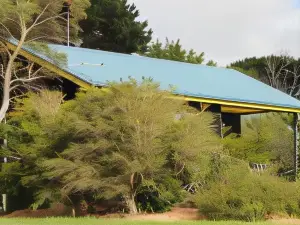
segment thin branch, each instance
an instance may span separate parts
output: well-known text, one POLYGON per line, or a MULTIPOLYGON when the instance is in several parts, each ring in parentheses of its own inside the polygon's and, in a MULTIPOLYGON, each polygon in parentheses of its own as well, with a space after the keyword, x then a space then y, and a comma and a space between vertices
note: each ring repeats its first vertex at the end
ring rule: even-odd
POLYGON ((67 13, 63 13, 55 16, 49 17, 46 19, 45 19, 38 23, 37 22, 33 28, 42 24, 50 20, 54 19, 59 18, 65 21, 68 21, 66 19, 61 16, 62 15, 66 14, 67 13))
POLYGON ((28 28, 28 32, 29 31, 34 27, 35 27, 35 26, 38 22, 38 21, 45 12, 50 5, 50 4, 51 3, 47 4, 40 14, 38 16, 31 26, 28 28))
POLYGON ((25 78, 26 79, 21 78, 12 80, 10 84, 12 85, 14 83, 19 82, 26 83, 31 82, 35 80, 42 79, 40 78, 45 78, 48 76, 37 76, 39 77, 25 78))
POLYGON ((31 73, 31 77, 35 77, 43 68, 44 67, 40 67, 40 68, 36 70, 32 75, 31 73))
POLYGON ((28 43, 33 42, 40 39, 46 38, 49 36, 38 36, 40 37, 36 37, 24 42, 24 43, 28 43))
POLYGON ((15 96, 10 98, 9 100, 10 102, 15 100, 16 99, 21 97, 26 96, 26 93, 22 93, 24 94, 19 94, 15 96))
POLYGON ((2 46, 5 50, 6 52, 9 56, 10 58, 12 56, 9 50, 5 44, 1 41, 0 42, 0 46, 2 46))
POLYGON ((13 19, 8 17, 7 16, 6 20, 9 20, 13 22, 19 26, 20 26, 20 23, 19 23, 13 19))
POLYGON ((18 88, 22 86, 23 85, 18 84, 20 85, 17 85, 10 87, 10 92, 17 90, 18 88))
POLYGON ((182 168, 180 170, 176 175, 177 176, 184 170, 185 166, 185 164, 183 164, 182 168))
POLYGON ((0 25, 2 25, 6 31, 7 31, 9 35, 15 39, 16 39, 12 34, 8 28, 1 22, 0 21, 0 25))
POLYGON ((43 89, 45 88, 41 85, 36 85, 38 84, 34 85, 30 85, 26 83, 24 83, 24 86, 22 87, 24 87, 28 90, 33 90, 39 92, 43 89))
POLYGON ((28 63, 28 60, 26 59, 21 58, 17 56, 16 59, 23 62, 28 63))
POLYGON ((24 67, 20 69, 15 70, 15 73, 18 73, 24 70, 28 70, 29 68, 29 66, 25 66, 27 67, 24 67))
POLYGON ((31 78, 31 74, 34 66, 34 63, 31 63, 29 66, 28 73, 28 77, 31 78))
POLYGON ((5 65, 1 64, 1 75, 0 76, 4 79, 5 79, 4 74, 4 66, 5 65))

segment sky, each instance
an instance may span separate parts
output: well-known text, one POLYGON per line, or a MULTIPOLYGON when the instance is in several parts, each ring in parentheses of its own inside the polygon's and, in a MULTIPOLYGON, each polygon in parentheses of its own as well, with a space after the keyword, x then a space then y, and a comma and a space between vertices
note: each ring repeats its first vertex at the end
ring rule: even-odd
POLYGON ((225 66, 231 62, 247 57, 268 55, 273 54, 287 53, 295 57, 300 57, 300 0, 129 0, 130 3, 135 3, 140 12, 140 20, 148 20, 149 26, 154 32, 153 39, 157 38, 163 42, 167 36, 171 40, 177 40, 179 37, 184 48, 188 49, 192 48, 198 52, 205 52, 207 60, 212 59, 218 62, 218 65, 225 66))

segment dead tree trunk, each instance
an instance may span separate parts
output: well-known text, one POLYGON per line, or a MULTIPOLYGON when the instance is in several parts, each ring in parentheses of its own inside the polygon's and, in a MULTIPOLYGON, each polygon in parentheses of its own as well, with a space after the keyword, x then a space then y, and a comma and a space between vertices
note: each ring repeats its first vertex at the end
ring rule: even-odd
POLYGON ((130 194, 125 197, 125 201, 128 208, 130 214, 137 214, 138 212, 135 200, 135 195, 131 193, 132 194, 130 194))

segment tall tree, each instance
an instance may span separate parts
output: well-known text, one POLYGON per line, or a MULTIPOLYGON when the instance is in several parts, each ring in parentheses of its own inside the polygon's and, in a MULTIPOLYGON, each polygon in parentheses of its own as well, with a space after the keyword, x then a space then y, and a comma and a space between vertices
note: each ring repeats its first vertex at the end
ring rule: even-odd
MULTIPOLYGON (((154 58, 166 59, 176 61, 185 62, 195 64, 203 64, 205 60, 204 56, 204 52, 201 53, 197 55, 197 53, 192 49, 188 51, 184 49, 180 43, 180 39, 179 38, 176 42, 174 41, 170 41, 167 37, 165 45, 158 40, 150 45, 148 52, 144 54, 146 56, 154 58)), ((212 66, 217 66, 217 63, 212 60, 211 60, 209 61, 208 61, 207 65, 212 66)))
POLYGON ((152 30, 147 28, 149 23, 146 21, 141 22, 136 19, 139 17, 139 12, 134 4, 128 4, 126 0, 91 0, 91 6, 87 11, 88 16, 86 20, 80 22, 80 26, 84 31, 81 36, 83 41, 82 46, 88 48, 125 53, 133 53, 138 51, 145 52, 148 44, 151 40, 152 34, 152 30))
POLYGON ((157 85, 147 82, 139 86, 134 81, 118 85, 113 85, 108 91, 98 90, 91 91, 86 94, 80 95, 78 99, 68 104, 67 112, 77 113, 80 119, 77 123, 80 129, 78 134, 82 138, 60 154, 60 158, 48 160, 43 163, 47 170, 49 177, 62 181, 63 191, 67 193, 91 192, 103 198, 108 198, 121 195, 125 201, 131 213, 137 213, 136 196, 143 184, 150 187, 158 187, 160 183, 155 183, 168 173, 167 160, 170 156, 174 161, 173 171, 178 175, 187 167, 191 172, 198 173, 202 165, 198 165, 196 161, 211 150, 217 149, 218 144, 216 137, 210 129, 211 118, 204 115, 182 115, 182 119, 175 121, 176 113, 180 112, 184 113, 181 101, 169 99, 169 93, 159 91, 157 85))
MULTIPOLYGON (((66 42, 66 31, 67 23, 65 18, 66 12, 61 12, 66 0, 39 0, 35 1, 19 0, 12 1, 10 0, 0 0, 1 7, 0 12, 0 40, 1 65, 2 69, 0 73, 3 80, 2 95, 2 102, 0 110, 0 122, 3 120, 11 102, 11 91, 22 90, 20 87, 25 88, 33 87, 29 84, 45 75, 41 75, 42 69, 27 60, 25 60, 19 56, 21 49, 26 46, 45 54, 59 63, 62 54, 56 54, 49 49, 46 45, 40 43, 57 43, 66 42), (8 46, 6 40, 10 39, 16 46, 12 51, 8 46)), ((70 22, 73 41, 77 41, 77 35, 79 30, 78 21, 86 17, 85 10, 89 5, 89 0, 73 0, 70 8, 72 15, 70 22)))
POLYGON ((289 56, 285 55, 277 56, 271 55, 266 58, 266 64, 265 71, 266 69, 265 78, 269 85, 286 93, 299 99, 300 93, 300 62, 298 62, 293 58, 289 56))
POLYGON ((186 182, 191 182, 203 178, 206 166, 203 160, 209 152, 217 150, 219 146, 218 138, 211 129, 212 115, 204 113, 198 114, 182 105, 180 101, 170 98, 170 93, 159 91, 159 86, 145 81, 141 86, 133 82, 113 85, 107 89, 93 89, 80 93, 77 98, 62 105, 60 93, 42 92, 38 94, 31 94, 29 98, 20 100, 15 112, 19 115, 9 120, 7 131, 9 141, 8 149, 2 149, 2 155, 22 159, 18 162, 11 162, 6 165, 0 176, 9 180, 4 187, 14 189, 20 183, 37 191, 35 206, 41 205, 46 199, 52 200, 60 196, 74 203, 73 196, 92 195, 98 198, 108 198, 121 196, 126 203, 130 212, 136 213, 136 195, 145 189, 159 193, 159 198, 166 202, 170 199, 170 188, 181 190, 180 183, 185 184, 185 175, 190 174, 186 182))

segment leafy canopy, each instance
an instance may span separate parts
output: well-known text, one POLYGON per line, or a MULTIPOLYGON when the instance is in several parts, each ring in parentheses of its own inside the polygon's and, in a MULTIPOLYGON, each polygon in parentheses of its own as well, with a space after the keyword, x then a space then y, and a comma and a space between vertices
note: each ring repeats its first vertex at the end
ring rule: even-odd
MULTIPOLYGON (((192 49, 188 51, 184 49, 180 43, 180 39, 179 39, 175 42, 176 41, 172 41, 170 42, 167 37, 165 45, 158 40, 150 45, 149 49, 145 54, 146 56, 154 58, 166 59, 171 60, 190 63, 195 64, 202 64, 205 60, 204 56, 204 52, 200 53, 199 55, 192 49)), ((211 60, 206 64, 209 66, 217 66, 217 63, 212 60, 211 60)))
POLYGON ((78 33, 80 29, 78 25, 78 21, 86 17, 85 10, 89 5, 89 0, 73 0, 71 5, 69 6, 66 0, 0 0, 1 9, 0 10, 0 57, 1 69, 0 73, 2 90, 2 100, 0 110, 0 121, 1 123, 4 119, 13 99, 21 95, 28 90, 40 90, 40 86, 35 84, 35 82, 54 74, 46 70, 42 69, 43 65, 37 65, 20 55, 22 48, 27 47, 40 53, 45 55, 56 64, 66 64, 65 55, 57 52, 49 48, 48 43, 65 43, 67 39, 67 12, 66 7, 70 8, 71 12, 70 27, 70 35, 71 41, 76 42, 78 38, 78 33), (7 41, 9 41, 16 46, 12 48, 7 41))
POLYGON ((289 117, 283 118, 283 115, 274 113, 262 115, 256 115, 246 118, 243 124, 243 133, 241 137, 237 138, 230 136, 224 139, 225 148, 229 150, 229 154, 234 157, 254 163, 259 163, 274 164, 286 170, 293 168, 293 132, 289 123, 289 117))
POLYGON ((152 30, 147 28, 149 23, 146 21, 141 22, 136 19, 139 17, 139 12, 134 4, 130 4, 125 0, 91 0, 91 6, 87 11, 88 18, 80 22, 80 25, 84 32, 81 35, 83 41, 82 46, 89 48, 124 53, 133 53, 138 51, 145 52, 147 49, 147 44, 151 41, 152 35, 152 30))
MULTIPOLYGON (((5 38, 13 38, 16 40, 21 40, 23 36, 25 42, 29 43, 33 41, 62 43, 66 41, 67 37, 66 29, 67 25, 66 17, 66 13, 64 9, 67 5, 65 0, 34 0, 30 1, 24 0, 1 0, 0 19, 0 37, 5 38)), ((70 6, 71 15, 70 28, 71 37, 75 42, 77 39, 77 35, 80 30, 78 25, 78 21, 83 19, 86 17, 85 10, 90 5, 89 0, 73 0, 70 6)))
MULTIPOLYGON (((201 158, 203 154, 218 148, 216 139, 209 127, 210 117, 186 115, 178 121, 175 120, 176 114, 184 111, 181 101, 171 99, 169 93, 159 91, 157 85, 145 81, 140 87, 134 80, 131 83, 124 83, 120 85, 113 85, 107 90, 92 90, 84 94, 80 94, 77 99, 65 105, 66 112, 72 112, 78 116, 76 123, 77 134, 80 141, 74 142, 60 154, 60 158, 48 160, 43 163, 50 177, 59 177, 64 186, 65 193, 90 192, 96 193, 98 197, 105 198, 114 197, 121 194, 129 206, 128 201, 133 201, 140 188, 144 186, 159 188, 159 183, 155 183, 167 174, 180 174, 184 166, 192 172, 197 172, 201 166, 195 163, 195 159, 201 158), (167 167, 168 157, 172 158, 174 163, 172 167, 167 167)), ((130 211, 135 212, 134 206, 130 211)))
POLYGON ((299 184, 294 182, 287 182, 286 180, 273 176, 268 173, 260 174, 251 171, 245 161, 226 156, 222 156, 215 159, 211 165, 211 173, 207 180, 208 184, 203 189, 193 196, 194 201, 199 208, 201 213, 213 220, 243 220, 248 221, 264 220, 269 215, 277 214, 285 216, 299 216, 300 211, 299 204, 299 184))
POLYGON ((61 99, 57 93, 45 92, 34 94, 20 102, 15 111, 20 115, 10 120, 9 149, 3 154, 20 157, 26 165, 20 166, 15 181, 21 180, 21 184, 36 189, 37 204, 41 204, 44 200, 63 196, 67 199, 82 193, 92 195, 96 198, 110 198, 120 196, 127 204, 131 212, 136 212, 136 196, 140 193, 145 191, 158 194, 158 198, 168 204, 179 198, 181 188, 180 185, 204 178, 207 164, 205 160, 210 153, 219 150, 220 146, 218 138, 210 126, 213 119, 211 115, 205 113, 197 114, 191 109, 185 107, 181 101, 174 100, 169 93, 160 91, 158 85, 145 81, 139 85, 134 80, 128 83, 112 84, 108 89, 92 89, 85 92, 80 92, 74 100, 61 104, 61 99), (183 178, 189 176, 188 180, 183 178))

